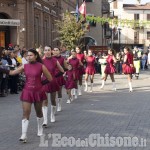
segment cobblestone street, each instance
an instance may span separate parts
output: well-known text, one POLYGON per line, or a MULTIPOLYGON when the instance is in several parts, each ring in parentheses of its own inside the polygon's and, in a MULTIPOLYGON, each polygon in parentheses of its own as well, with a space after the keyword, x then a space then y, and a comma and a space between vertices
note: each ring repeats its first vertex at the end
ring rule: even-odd
POLYGON ((89 135, 93 133, 103 136, 108 133, 110 138, 110 136, 118 137, 135 136, 139 138, 143 138, 147 140, 147 146, 143 148, 139 147, 134 148, 134 147, 129 148, 125 147, 105 148, 100 148, 96 147, 92 148, 91 146, 85 148, 69 147, 69 146, 62 148, 55 148, 51 145, 53 138, 48 139, 48 146, 47 148, 39 146, 40 142, 40 138, 36 136, 37 132, 37 127, 35 113, 33 108, 32 111, 29 125, 28 136, 28 142, 25 144, 20 143, 18 140, 21 134, 21 122, 22 112, 21 103, 19 99, 19 95, 9 95, 8 97, 0 98, 0 150, 62 150, 60 149, 69 150, 83 150, 92 150, 90 149, 99 150, 144 150, 150 150, 150 84, 150 74, 148 71, 144 71, 140 76, 139 80, 133 79, 133 88, 134 92, 130 93, 129 94, 127 78, 123 75, 115 75, 117 88, 118 90, 115 92, 111 90, 112 86, 109 77, 104 90, 100 90, 100 76, 97 74, 96 76, 93 93, 87 92, 86 94, 85 92, 70 104, 66 104, 66 97, 65 90, 63 91, 64 95, 63 100, 63 111, 56 114, 56 123, 48 123, 49 127, 43 130, 46 135, 46 139, 49 133, 59 133, 63 136, 79 138, 83 139, 88 138, 89 135))

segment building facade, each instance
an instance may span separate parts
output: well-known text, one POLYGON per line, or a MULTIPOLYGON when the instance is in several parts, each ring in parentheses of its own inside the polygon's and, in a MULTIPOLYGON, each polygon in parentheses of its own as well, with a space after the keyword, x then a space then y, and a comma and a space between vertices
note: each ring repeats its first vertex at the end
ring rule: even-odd
POLYGON ((55 24, 55 20, 60 19, 61 19, 61 13, 65 12, 66 10, 70 11, 75 9, 76 5, 75 1, 73 0, 0 0, 0 19, 10 19, 17 20, 21 21, 19 26, 0 25, 0 45, 4 47, 7 47, 9 43, 17 44, 21 47, 25 46, 25 47, 29 48, 33 47, 37 47, 41 45, 50 45, 55 46, 59 45, 59 41, 55 40, 58 36, 56 32, 55 24))
MULTIPOLYGON (((108 17, 110 14, 110 5, 108 1, 109 0, 85 0, 86 4, 86 11, 87 15, 91 16, 100 17, 108 17)), ((89 39, 93 39, 89 41, 89 43, 93 40, 97 46, 108 46, 108 44, 107 39, 105 35, 104 26, 100 23, 89 22, 89 30, 85 36, 91 38, 89 39)))
MULTIPOLYGON (((111 4, 111 10, 115 11, 114 12, 114 16, 119 19, 137 20, 140 24, 140 21, 150 21, 150 3, 139 5, 141 4, 132 5, 134 4, 125 4, 124 5, 123 0, 117 0, 111 4)), ((146 50, 149 45, 150 47, 150 27, 141 26, 139 27, 119 27, 120 31, 120 43, 123 45, 130 45, 134 46, 135 45, 140 47, 144 47, 146 50)), ((119 38, 117 38, 117 40, 112 41, 115 43, 119 43, 119 38)))

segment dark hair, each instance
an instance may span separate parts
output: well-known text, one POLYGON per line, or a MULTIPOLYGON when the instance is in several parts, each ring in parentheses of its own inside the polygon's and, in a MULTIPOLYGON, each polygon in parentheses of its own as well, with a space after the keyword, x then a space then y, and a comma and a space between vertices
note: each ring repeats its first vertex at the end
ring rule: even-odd
POLYGON ((75 52, 75 53, 77 52, 73 49, 72 48, 71 52, 75 52))
POLYGON ((58 47, 54 47, 53 50, 56 48, 60 51, 60 48, 58 47))
POLYGON ((42 60, 38 52, 34 49, 29 49, 28 52, 30 52, 34 54, 36 57, 37 55, 36 61, 40 63, 42 63, 42 60))
POLYGON ((80 46, 76 46, 77 49, 78 47, 81 51, 81 47, 80 46))
POLYGON ((52 46, 48 45, 50 46, 47 46, 51 48, 51 51, 53 49, 52 46))
POLYGON ((108 51, 111 51, 114 56, 114 50, 110 48, 109 47, 108 51))
POLYGON ((125 47, 124 49, 127 49, 125 50, 130 51, 129 47, 125 47))
POLYGON ((25 54, 29 51, 22 51, 21 54, 22 58, 24 55, 25 54))

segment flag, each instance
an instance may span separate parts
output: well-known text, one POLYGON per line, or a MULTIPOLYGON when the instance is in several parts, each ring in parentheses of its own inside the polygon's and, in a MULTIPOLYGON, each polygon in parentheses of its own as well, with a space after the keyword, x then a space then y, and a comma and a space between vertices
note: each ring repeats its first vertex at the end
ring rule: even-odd
POLYGON ((86 5, 85 0, 80 7, 79 10, 79 11, 84 17, 85 19, 86 17, 86 5))
POLYGON ((78 0, 76 0, 76 20, 78 23, 79 19, 79 11, 78 2, 79 4, 78 0))

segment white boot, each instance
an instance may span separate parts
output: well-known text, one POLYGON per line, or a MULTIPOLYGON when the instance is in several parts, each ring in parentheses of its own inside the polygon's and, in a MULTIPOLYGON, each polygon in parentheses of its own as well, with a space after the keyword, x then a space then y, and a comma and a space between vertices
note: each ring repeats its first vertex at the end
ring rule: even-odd
POLYGON ((75 96, 75 89, 74 87, 71 91, 71 95, 75 96))
POLYGON ((100 88, 101 89, 103 89, 105 84, 105 80, 102 80, 102 84, 100 88))
POLYGON ((132 92, 133 91, 132 87, 132 83, 130 81, 129 84, 129 92, 132 92))
POLYGON ((43 117, 41 118, 37 117, 37 125, 38 129, 37 136, 42 136, 43 134, 43 125, 42 127, 43 121, 43 117))
POLYGON ((113 86, 112 90, 116 91, 117 89, 116 90, 116 86, 115 82, 112 82, 113 86))
POLYGON ((55 116, 56 106, 51 105, 51 122, 55 122, 55 116))
POLYGON ((78 88, 78 95, 82 95, 82 85, 79 85, 78 88))
POLYGON ((29 122, 29 120, 25 119, 23 119, 22 122, 22 134, 19 140, 24 142, 25 144, 27 141, 27 133, 29 122))
POLYGON ((42 109, 44 121, 43 122, 43 126, 46 127, 47 127, 47 119, 48 121, 47 117, 48 111, 48 107, 47 106, 43 106, 42 109))
POLYGON ((63 98, 58 98, 58 103, 57 110, 59 113, 62 109, 61 107, 62 99, 63 98))
POLYGON ((93 83, 91 83, 90 93, 91 92, 93 92, 93 83))
POLYGON ((69 98, 66 103, 69 104, 71 103, 71 100, 69 98))
POLYGON ((83 91, 88 91, 88 83, 89 82, 85 81, 85 90, 83 91))
POLYGON ((77 95, 78 91, 77 93, 78 89, 74 89, 75 93, 74 98, 77 99, 78 97, 78 93, 77 95))

